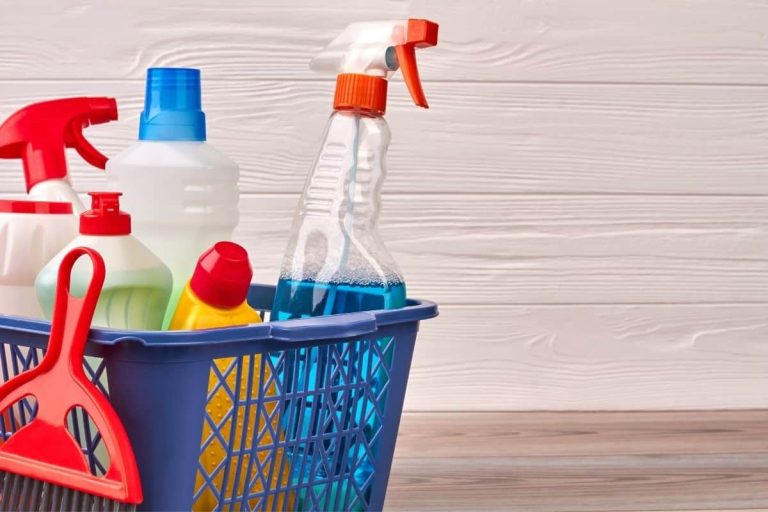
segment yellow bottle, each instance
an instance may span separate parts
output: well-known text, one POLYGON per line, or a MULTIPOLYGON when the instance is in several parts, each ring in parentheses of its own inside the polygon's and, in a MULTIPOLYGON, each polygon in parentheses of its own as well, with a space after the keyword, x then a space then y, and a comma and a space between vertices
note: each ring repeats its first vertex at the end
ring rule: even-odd
MULTIPOLYGON (((278 415, 273 413, 277 405, 276 401, 262 405, 263 414, 258 413, 257 403, 261 390, 264 396, 274 396, 277 392, 268 367, 261 371, 261 355, 218 359, 214 361, 221 375, 228 375, 220 387, 220 376, 212 371, 209 382, 209 393, 218 386, 208 402, 206 411, 209 419, 213 421, 225 442, 242 455, 234 454, 227 460, 227 448, 216 437, 201 456, 201 464, 221 496, 255 495, 264 491, 261 478, 257 476, 258 466, 273 467, 269 488, 287 487, 290 471, 286 464, 282 464, 283 450, 258 450, 259 465, 249 460, 253 450, 252 441, 259 437, 251 430, 255 426, 260 434, 267 431, 261 439, 259 447, 268 447, 278 442, 269 435, 264 414, 269 417, 273 432, 278 430, 278 415), (241 368, 241 382, 236 382, 237 369, 228 370, 238 364, 241 368), (246 388, 249 372, 253 377, 250 394, 246 388), (230 439, 232 421, 236 421, 234 438, 230 439), (274 467, 266 457, 271 453, 275 453, 274 467), (239 387, 239 404, 233 404, 232 395, 236 396, 239 387), (226 489, 222 489, 225 472, 229 474, 226 489), (248 430, 242 437, 244 424, 248 430), (262 389, 266 382, 272 383, 262 389), (281 466, 284 474, 279 473, 281 466)), ((252 273, 245 248, 230 242, 218 242, 201 256, 192 277, 183 290, 170 324, 170 330, 194 330, 261 323, 261 316, 247 304, 246 299, 252 273)), ((209 511, 218 506, 218 499, 208 486, 192 506, 194 511, 209 511)), ((292 508, 293 499, 284 492, 269 495, 266 509, 292 508)), ((213 427, 206 420, 202 437, 203 443, 213 435, 213 427)), ((198 470, 195 493, 205 484, 206 477, 198 470)), ((263 505, 256 499, 248 500, 250 509, 260 509, 263 505)))

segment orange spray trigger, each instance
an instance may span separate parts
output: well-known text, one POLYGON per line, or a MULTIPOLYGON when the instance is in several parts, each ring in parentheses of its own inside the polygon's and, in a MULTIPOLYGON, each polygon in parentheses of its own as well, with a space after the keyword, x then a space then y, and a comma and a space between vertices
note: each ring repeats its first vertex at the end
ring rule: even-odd
POLYGON ((396 46, 395 48, 398 59, 405 83, 414 102, 418 106, 428 109, 428 105, 419 74, 415 52, 416 48, 423 48, 437 45, 439 27, 437 23, 423 19, 408 19, 407 30, 405 43, 396 46))

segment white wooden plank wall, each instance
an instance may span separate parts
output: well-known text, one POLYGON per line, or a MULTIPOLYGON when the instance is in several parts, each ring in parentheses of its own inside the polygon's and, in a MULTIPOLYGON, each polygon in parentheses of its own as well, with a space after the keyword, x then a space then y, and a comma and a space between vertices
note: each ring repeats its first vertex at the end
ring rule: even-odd
MULTIPOLYGON (((135 138, 145 67, 163 65, 201 66, 210 140, 241 162, 243 223, 237 234, 252 252, 257 280, 275 281, 290 216, 328 114, 332 80, 309 72, 306 61, 339 30, 354 20, 428 17, 441 22, 440 45, 419 55, 431 110, 420 111, 410 105, 402 83, 392 83, 389 118, 393 132, 382 224, 386 239, 405 272, 413 295, 438 300, 443 316, 422 326, 407 402, 409 410, 628 409, 747 408, 768 407, 768 2, 752 0, 371 0, 296 1, 260 0, 107 1, 15 1, 0 19, 0 117, 38 99, 83 94, 118 96, 122 122, 90 129, 87 135, 108 154, 114 154, 135 138)), ((80 191, 103 186, 103 176, 72 158, 73 177, 80 191)), ((0 193, 22 192, 19 164, 1 161, 0 193)))

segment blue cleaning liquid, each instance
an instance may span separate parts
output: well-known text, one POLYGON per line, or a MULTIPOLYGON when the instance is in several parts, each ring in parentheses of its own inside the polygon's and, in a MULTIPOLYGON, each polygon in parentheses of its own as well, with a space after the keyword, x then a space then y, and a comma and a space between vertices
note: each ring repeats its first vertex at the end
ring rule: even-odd
POLYGON ((277 286, 272 313, 272 320, 284 320, 381 309, 392 309, 404 307, 406 303, 406 293, 405 284, 401 282, 389 284, 385 286, 338 283, 323 283, 307 280, 280 279, 277 286))
MULTIPOLYGON (((399 282, 383 286, 340 283, 322 283, 310 280, 280 279, 277 286, 271 320, 285 320, 380 309, 391 309, 404 307, 406 303, 405 283, 399 282)), ((286 381, 291 386, 295 384, 299 390, 311 393, 326 382, 329 362, 324 360, 317 348, 308 348, 295 351, 295 361, 288 365, 291 369, 291 376, 286 376, 286 381)), ((303 439, 327 433, 316 415, 312 415, 312 397, 308 396, 292 405, 304 409, 305 414, 286 414, 286 418, 294 417, 294 425, 286 425, 289 437, 303 439)), ((355 397, 353 410, 334 412, 339 423, 354 428, 350 422, 369 420, 362 430, 367 440, 371 440, 380 427, 380 421, 371 413, 373 406, 361 397, 355 397)), ((315 479, 335 478, 312 463, 313 453, 305 452, 294 455, 293 480, 307 483, 315 465, 315 479)), ((373 466, 367 459, 366 450, 361 444, 350 451, 350 463, 357 466, 354 476, 357 487, 365 492, 365 487, 373 471, 373 466)), ((370 375, 369 365, 377 366, 379 356, 359 357, 352 352, 343 364, 352 368, 361 360, 364 367, 354 369, 358 375, 370 375)), ((371 376, 370 383, 374 396, 378 396, 386 384, 386 372, 378 371, 371 376)), ((338 467, 331 469, 335 472, 346 473, 345 461, 339 460, 338 467)))

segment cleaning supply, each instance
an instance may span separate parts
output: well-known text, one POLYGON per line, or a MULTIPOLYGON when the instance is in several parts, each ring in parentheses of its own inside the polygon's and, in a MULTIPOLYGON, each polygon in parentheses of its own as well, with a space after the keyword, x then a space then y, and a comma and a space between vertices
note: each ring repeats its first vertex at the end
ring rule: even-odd
POLYGON ((186 283, 169 326, 170 330, 192 330, 243 325, 262 322, 260 314, 249 306, 246 300, 252 275, 252 271, 247 252, 242 246, 229 241, 222 241, 215 244, 201 255, 190 280, 186 283))
POLYGON ((35 280, 38 273, 49 261, 76 236, 75 219, 71 203, 2 199, 0 203, 0 257, 2 261, 0 268, 0 314, 36 318, 43 318, 43 313, 38 303, 35 290, 35 280))
POLYGON ((390 140, 390 131, 383 116, 386 110, 387 80, 398 67, 402 67, 405 83, 417 106, 427 107, 415 60, 415 48, 436 45, 438 26, 427 20, 411 19, 403 22, 373 22, 352 24, 313 60, 312 67, 319 71, 337 73, 334 110, 328 122, 320 151, 305 187, 291 233, 276 292, 272 319, 281 320, 364 310, 397 308, 405 305, 405 284, 399 269, 385 247, 377 229, 382 181, 385 176, 385 156, 390 140))
POLYGON ((169 322, 185 282, 195 267, 196 257, 218 240, 230 239, 239 219, 238 206, 239 197, 237 164, 206 141, 205 115, 201 109, 200 70, 183 68, 150 68, 147 74, 145 104, 140 120, 139 141, 110 160, 107 165, 107 177, 110 188, 123 192, 123 204, 133 215, 135 236, 168 265, 173 275, 174 287, 165 322, 169 322))
POLYGON ((0 127, 0 158, 22 158, 27 191, 31 198, 38 201, 70 202, 76 214, 85 209, 71 186, 68 175, 65 148, 74 148, 91 165, 103 169, 108 159, 92 146, 84 137, 82 131, 86 127, 115 120, 118 116, 115 99, 106 97, 79 97, 46 101, 27 106, 14 113, 0 127))
MULTIPOLYGON (((44 313, 49 319, 53 311, 58 266, 72 247, 83 246, 93 248, 101 253, 107 262, 107 275, 93 320, 95 326, 123 329, 160 330, 172 287, 171 274, 168 268, 145 246, 131 235, 131 216, 120 209, 119 192, 91 192, 92 209, 80 214, 80 234, 44 267, 36 278, 36 292, 44 313)), ((76 294, 85 289, 90 273, 88 267, 78 262, 72 274, 72 288, 76 294)))
MULTIPOLYGON (((416 106, 427 106, 416 63, 415 49, 437 45, 438 24, 424 19, 410 19, 406 21, 357 23, 350 25, 312 61, 315 70, 337 74, 333 112, 327 124, 320 151, 308 178, 291 233, 274 299, 272 320, 282 320, 365 310, 398 308, 406 305, 405 283, 397 266, 385 247, 377 229, 382 181, 385 175, 385 156, 390 140, 390 131, 384 118, 388 80, 398 68, 402 69, 404 81, 416 106)), ((299 375, 308 375, 308 383, 322 380, 327 376, 315 375, 314 368, 324 367, 313 362, 311 353, 299 351, 299 375), (310 372, 303 371, 304 365, 309 365, 310 372)), ((359 485, 364 487, 372 470, 367 462, 354 474, 359 485)), ((317 424, 287 426, 310 435, 321 434, 317 424)), ((367 418, 372 415, 367 411, 336 411, 340 417, 367 418)), ((378 382, 372 383, 376 393, 383 391, 386 381, 386 372, 376 372, 378 382)), ((377 429, 374 419, 365 426, 368 436, 373 436, 377 429)), ((374 368, 379 361, 372 355, 360 359, 374 368)), ((312 405, 311 396, 302 406, 310 413, 312 405)), ((365 458, 364 454, 355 453, 352 459, 365 458)))
MULTIPOLYGON (((240 245, 222 240, 201 255, 191 278, 185 286, 170 324, 170 330, 190 330, 214 328, 260 323, 262 319, 258 312, 251 308, 246 301, 252 275, 252 271, 246 250, 240 245)), ((208 415, 217 425, 232 413, 238 426, 233 439, 243 439, 248 446, 240 446, 240 450, 253 450, 250 444, 259 438, 263 447, 275 442, 267 435, 250 435, 243 438, 242 425, 249 422, 251 418, 245 418, 248 409, 232 402, 232 397, 223 386, 218 386, 219 378, 212 372, 209 385, 208 415)), ((273 382, 266 389, 262 389, 257 376, 252 383, 249 400, 256 400, 262 397, 276 396, 277 390, 268 368, 261 368, 261 356, 252 359, 259 366, 251 371, 250 366, 251 357, 243 357, 240 362, 243 382, 235 382, 237 372, 230 371, 226 379, 228 390, 235 390, 240 386, 242 394, 247 395, 247 375, 262 376, 262 382, 273 382)), ((256 465, 252 465, 252 475, 244 475, 237 483, 233 477, 220 485, 226 488, 226 493, 230 496, 237 485, 236 494, 264 492, 256 465), (252 480, 253 485, 246 489, 252 480)), ((201 462, 210 476, 227 458, 227 449, 220 443, 215 443, 201 454, 201 462)), ((205 511, 215 509, 219 506, 211 493, 202 493, 194 505, 193 510, 205 511)), ((266 509, 283 509, 286 504, 292 510, 292 500, 284 492, 270 496, 266 509)), ((222 358, 214 361, 222 375, 227 375, 227 370, 236 362, 235 358, 222 358)), ((287 474, 281 475, 276 471, 270 484, 271 490, 288 485, 287 474)), ((273 414, 278 401, 272 401, 264 405, 270 417, 274 417, 270 429, 278 431, 277 414, 273 414)), ((279 449, 275 460, 278 467, 282 467, 283 450, 279 449)), ((204 483, 203 475, 198 473, 196 488, 200 489, 204 483)), ((267 427, 262 421, 255 425, 258 433, 264 431, 267 427)), ((262 450, 257 452, 263 464, 268 450, 262 450)), ((203 441, 210 436, 210 431, 203 431, 203 441)), ((230 443, 230 438, 224 438, 225 443, 230 443)))
POLYGON ((22 159, 27 192, 31 199, 0 199, 0 256, 2 263, 0 274, 0 314, 42 318, 42 313, 35 294, 35 278, 46 263, 74 238, 76 232, 73 211, 78 213, 83 210, 82 204, 70 185, 65 154, 65 148, 75 148, 84 159, 96 167, 104 168, 107 158, 96 150, 83 136, 82 131, 86 126, 117 120, 117 107, 114 98, 98 97, 80 97, 47 101, 29 105, 15 112, 0 125, 0 158, 22 159))
POLYGON ((0 413, 22 399, 32 396, 37 400, 36 416, 0 445, 0 509, 7 511, 133 510, 143 500, 138 470, 130 442, 121 422, 108 400, 84 374, 83 357, 93 315, 105 276, 104 261, 96 251, 78 246, 61 259, 51 331, 46 353, 39 365, 4 383, 0 388, 0 413), (105 476, 96 476, 91 473, 82 449, 67 429, 66 418, 74 407, 81 407, 97 428, 109 455, 110 465, 105 476), (84 255, 88 255, 93 271, 82 296, 73 296, 70 287, 71 274, 77 260, 84 255))

